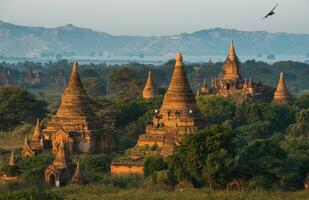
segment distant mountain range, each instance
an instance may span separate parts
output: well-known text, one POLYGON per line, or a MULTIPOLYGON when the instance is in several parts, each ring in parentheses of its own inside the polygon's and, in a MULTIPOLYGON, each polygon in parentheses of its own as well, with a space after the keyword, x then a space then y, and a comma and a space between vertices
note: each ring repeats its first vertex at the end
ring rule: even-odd
POLYGON ((238 54, 247 55, 269 54, 282 55, 304 55, 309 53, 309 34, 273 33, 262 31, 240 31, 232 29, 223 29, 221 28, 207 29, 191 33, 183 33, 178 35, 164 36, 117 36, 102 32, 95 31, 90 29, 77 27, 71 24, 55 28, 33 27, 21 26, 3 22, 0 21, 0 55, 29 57, 40 56, 55 56, 57 53, 63 55, 90 55, 111 56, 115 55, 122 56, 161 56, 173 54, 179 50, 185 54, 194 56, 207 55, 226 55, 230 40, 234 39, 238 54))

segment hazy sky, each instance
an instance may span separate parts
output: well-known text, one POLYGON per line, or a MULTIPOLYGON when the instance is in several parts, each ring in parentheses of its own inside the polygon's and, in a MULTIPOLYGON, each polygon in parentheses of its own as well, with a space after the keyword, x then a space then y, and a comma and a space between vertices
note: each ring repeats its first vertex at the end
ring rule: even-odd
POLYGON ((176 34, 184 32, 193 32, 201 29, 218 27, 231 28, 235 28, 241 30, 266 30, 272 32, 282 32, 309 33, 309 0, 0 0, 0 20, 17 24, 24 25, 52 27, 61 26, 70 23, 78 26, 91 28, 96 30, 118 35, 161 35, 176 34), (276 15, 266 20, 260 20, 276 3, 280 3, 276 11, 276 15))

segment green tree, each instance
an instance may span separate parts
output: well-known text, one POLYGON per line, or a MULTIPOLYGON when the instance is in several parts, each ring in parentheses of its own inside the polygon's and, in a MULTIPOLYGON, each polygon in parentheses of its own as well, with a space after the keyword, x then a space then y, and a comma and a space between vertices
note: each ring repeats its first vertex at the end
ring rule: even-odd
POLYGON ((234 159, 234 147, 233 140, 235 135, 232 130, 219 125, 212 125, 209 129, 201 130, 194 134, 186 136, 182 139, 179 145, 175 147, 173 154, 169 157, 169 169, 177 178, 177 180, 184 180, 192 182, 195 186, 202 185, 223 186, 231 179, 231 171, 234 159))
POLYGON ((13 86, 6 86, 4 87, 0 87, 0 129, 10 131, 17 126, 25 122, 32 123, 38 118, 42 118, 46 116, 47 112, 47 107, 46 109, 47 103, 44 101, 35 99, 34 96, 19 87, 13 86))
POLYGON ((220 124, 224 122, 226 120, 231 119, 233 118, 236 107, 235 106, 230 99, 224 97, 212 95, 209 96, 201 97, 197 99, 197 104, 203 116, 206 123, 207 124, 220 124))
POLYGON ((149 176, 154 174, 154 172, 159 171, 166 169, 167 165, 165 161, 164 161, 162 156, 158 155, 149 155, 151 156, 147 156, 144 161, 144 173, 145 177, 149 176))

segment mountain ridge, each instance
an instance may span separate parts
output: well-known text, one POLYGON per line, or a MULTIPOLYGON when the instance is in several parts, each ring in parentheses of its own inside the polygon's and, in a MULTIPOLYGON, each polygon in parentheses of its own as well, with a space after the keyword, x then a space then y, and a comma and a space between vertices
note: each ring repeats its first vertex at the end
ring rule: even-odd
POLYGON ((72 24, 68 24, 52 28, 47 28, 39 26, 24 26, 0 21, 0 55, 32 57, 50 53, 58 53, 69 52, 75 55, 94 55, 92 54, 130 56, 135 55, 160 56, 174 53, 180 51, 188 55, 222 55, 226 54, 230 40, 234 39, 238 53, 246 55, 269 54, 287 55, 291 54, 296 55, 304 55, 309 52, 309 34, 299 33, 286 33, 284 32, 272 33, 265 31, 240 31, 236 29, 218 28, 204 29, 190 33, 184 33, 162 36, 148 36, 114 35, 104 32, 96 31, 90 28, 77 27, 72 24))

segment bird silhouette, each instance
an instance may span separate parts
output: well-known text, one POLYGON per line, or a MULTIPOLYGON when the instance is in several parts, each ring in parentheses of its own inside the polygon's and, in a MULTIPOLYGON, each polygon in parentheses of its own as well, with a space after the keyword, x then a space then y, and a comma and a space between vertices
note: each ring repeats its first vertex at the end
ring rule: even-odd
POLYGON ((275 14, 274 10, 277 8, 278 4, 276 4, 274 8, 262 19, 265 19, 275 14))

